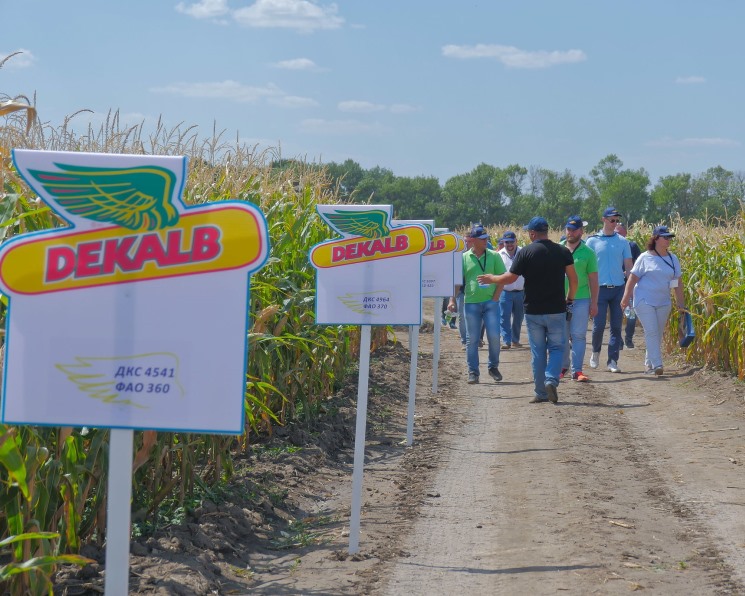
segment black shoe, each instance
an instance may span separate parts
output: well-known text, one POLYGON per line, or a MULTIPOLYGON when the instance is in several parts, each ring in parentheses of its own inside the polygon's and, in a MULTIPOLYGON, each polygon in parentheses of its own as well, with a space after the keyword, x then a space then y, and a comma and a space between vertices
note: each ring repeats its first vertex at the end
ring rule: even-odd
POLYGON ((497 382, 502 381, 503 378, 497 367, 493 367, 488 370, 490 376, 497 382))
POLYGON ((558 395, 556 386, 550 384, 546 384, 545 387, 548 396, 548 400, 553 403, 558 403, 558 395))
POLYGON ((470 372, 468 376, 468 384, 478 384, 479 382, 479 375, 475 373, 471 372, 470 372))
POLYGON ((633 342, 631 339, 627 339, 626 341, 625 339, 625 347, 629 349, 634 349, 635 347, 633 342))

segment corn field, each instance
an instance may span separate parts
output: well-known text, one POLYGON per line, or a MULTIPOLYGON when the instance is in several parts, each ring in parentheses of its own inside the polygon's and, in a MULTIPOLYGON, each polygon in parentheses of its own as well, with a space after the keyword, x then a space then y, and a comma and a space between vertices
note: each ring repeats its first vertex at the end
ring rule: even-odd
MULTIPOLYGON (((146 431, 136 433, 133 457, 133 522, 136 527, 157 527, 162 517, 171 517, 232 475, 234 458, 279 425, 316 416, 324 399, 332 393, 357 354, 359 341, 357 328, 313 325, 315 273, 306 256, 310 247, 331 235, 315 213, 317 203, 338 203, 338 190, 330 186, 322 167, 280 159, 280 155, 225 140, 218 130, 207 140, 201 140, 195 128, 158 126, 147 135, 141 126, 123 127, 116 112, 110 113, 104 124, 78 135, 69 128, 73 115, 58 127, 38 122, 30 111, 15 107, 0 114, 0 240, 23 233, 66 225, 47 207, 39 202, 11 168, 10 149, 15 148, 188 156, 189 164, 184 200, 189 205, 237 198, 257 203, 267 218, 272 249, 265 267, 251 278, 249 350, 245 397, 246 428, 242 437, 231 437, 146 431)), ((0 555, 0 588, 9 593, 51 593, 50 577, 55 565, 62 562, 85 563, 76 553, 87 542, 103 543, 106 533, 106 490, 109 432, 94 428, 0 427, 0 555)), ((672 222, 678 235, 673 248, 683 264, 687 303, 695 317, 698 339, 685 354, 690 362, 723 368, 745 379, 745 222, 742 215, 728 223, 672 222)), ((29 104, 27 97, 0 97, 0 104, 29 104)), ((495 228, 492 237, 508 228, 519 231, 521 245, 527 243, 519 224, 495 228)), ((387 342, 386 328, 373 332, 373 345, 387 342)), ((0 306, 0 326, 4 327, 6 303, 0 306)), ((637 227, 637 240, 643 245, 643 228, 637 227)))
MULTIPOLYGON (((140 127, 122 128, 114 112, 100 128, 78 136, 68 129, 69 120, 56 129, 36 122, 27 127, 27 112, 17 109, 5 111, 5 124, 0 125, 0 238, 65 225, 48 207, 38 201, 12 169, 10 154, 12 147, 96 152, 186 155, 189 159, 188 178, 183 198, 188 205, 232 199, 252 201, 266 214, 272 250, 265 266, 251 279, 249 350, 245 397, 245 433, 239 437, 146 431, 136 433, 133 460, 133 525, 144 528, 157 527, 162 516, 170 518, 212 487, 227 480, 233 472, 233 459, 261 436, 269 436, 275 426, 316 416, 320 404, 334 391, 356 355, 359 342, 357 330, 342 326, 314 326, 315 273, 306 256, 311 246, 330 237, 330 231, 315 213, 316 203, 338 203, 336 188, 331 188, 321 168, 294 161, 284 161, 271 152, 256 153, 254 148, 226 142, 217 131, 208 141, 199 141, 195 130, 160 126, 145 139, 140 127)), ((4 506, 0 515, 0 547, 8 564, 0 568, 0 583, 11 593, 49 593, 51 572, 57 562, 85 562, 74 554, 87 542, 103 543, 106 532, 106 490, 109 432, 99 428, 0 427, 0 498, 4 506)), ((376 344, 387 341, 387 330, 383 327, 373 334, 376 344)), ((3 329, 7 302, 0 307, 3 329)))

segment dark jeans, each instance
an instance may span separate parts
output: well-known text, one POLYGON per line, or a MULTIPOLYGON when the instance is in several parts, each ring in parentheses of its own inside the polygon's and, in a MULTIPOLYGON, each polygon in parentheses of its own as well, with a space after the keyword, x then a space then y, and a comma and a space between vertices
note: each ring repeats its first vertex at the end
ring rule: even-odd
POLYGON ((608 355, 607 362, 618 361, 621 347, 623 341, 622 334, 622 324, 623 314, 620 303, 626 286, 621 285, 611 288, 600 286, 598 298, 598 313, 593 319, 592 344, 592 351, 596 353, 601 351, 605 326, 609 314, 610 317, 610 336, 608 344, 608 355))

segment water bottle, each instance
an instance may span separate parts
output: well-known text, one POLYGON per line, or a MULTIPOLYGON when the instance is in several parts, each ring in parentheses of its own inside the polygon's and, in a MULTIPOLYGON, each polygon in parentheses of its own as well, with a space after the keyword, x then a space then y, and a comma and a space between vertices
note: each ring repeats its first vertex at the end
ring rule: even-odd
POLYGON ((635 309, 631 306, 630 305, 625 308, 624 313, 628 321, 629 320, 635 320, 637 315, 636 314, 635 309))
POLYGON ((456 317, 456 313, 450 311, 450 310, 446 309, 445 311, 444 309, 443 316, 444 320, 448 323, 456 317))
POLYGON ((573 301, 568 301, 567 299, 566 304, 566 319, 567 321, 571 321, 573 316, 573 301))

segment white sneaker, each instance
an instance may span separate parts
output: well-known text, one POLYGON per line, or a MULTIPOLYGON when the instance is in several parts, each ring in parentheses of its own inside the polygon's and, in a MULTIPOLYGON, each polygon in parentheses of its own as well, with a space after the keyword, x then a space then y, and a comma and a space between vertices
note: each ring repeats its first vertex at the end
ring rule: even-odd
POLYGON ((590 363, 590 367, 594 369, 597 369, 599 365, 599 360, 600 352, 593 352, 591 355, 589 363, 590 363))
POLYGON ((613 373, 620 373, 621 371, 616 362, 616 361, 611 360, 608 364, 608 371, 609 371, 613 373))

